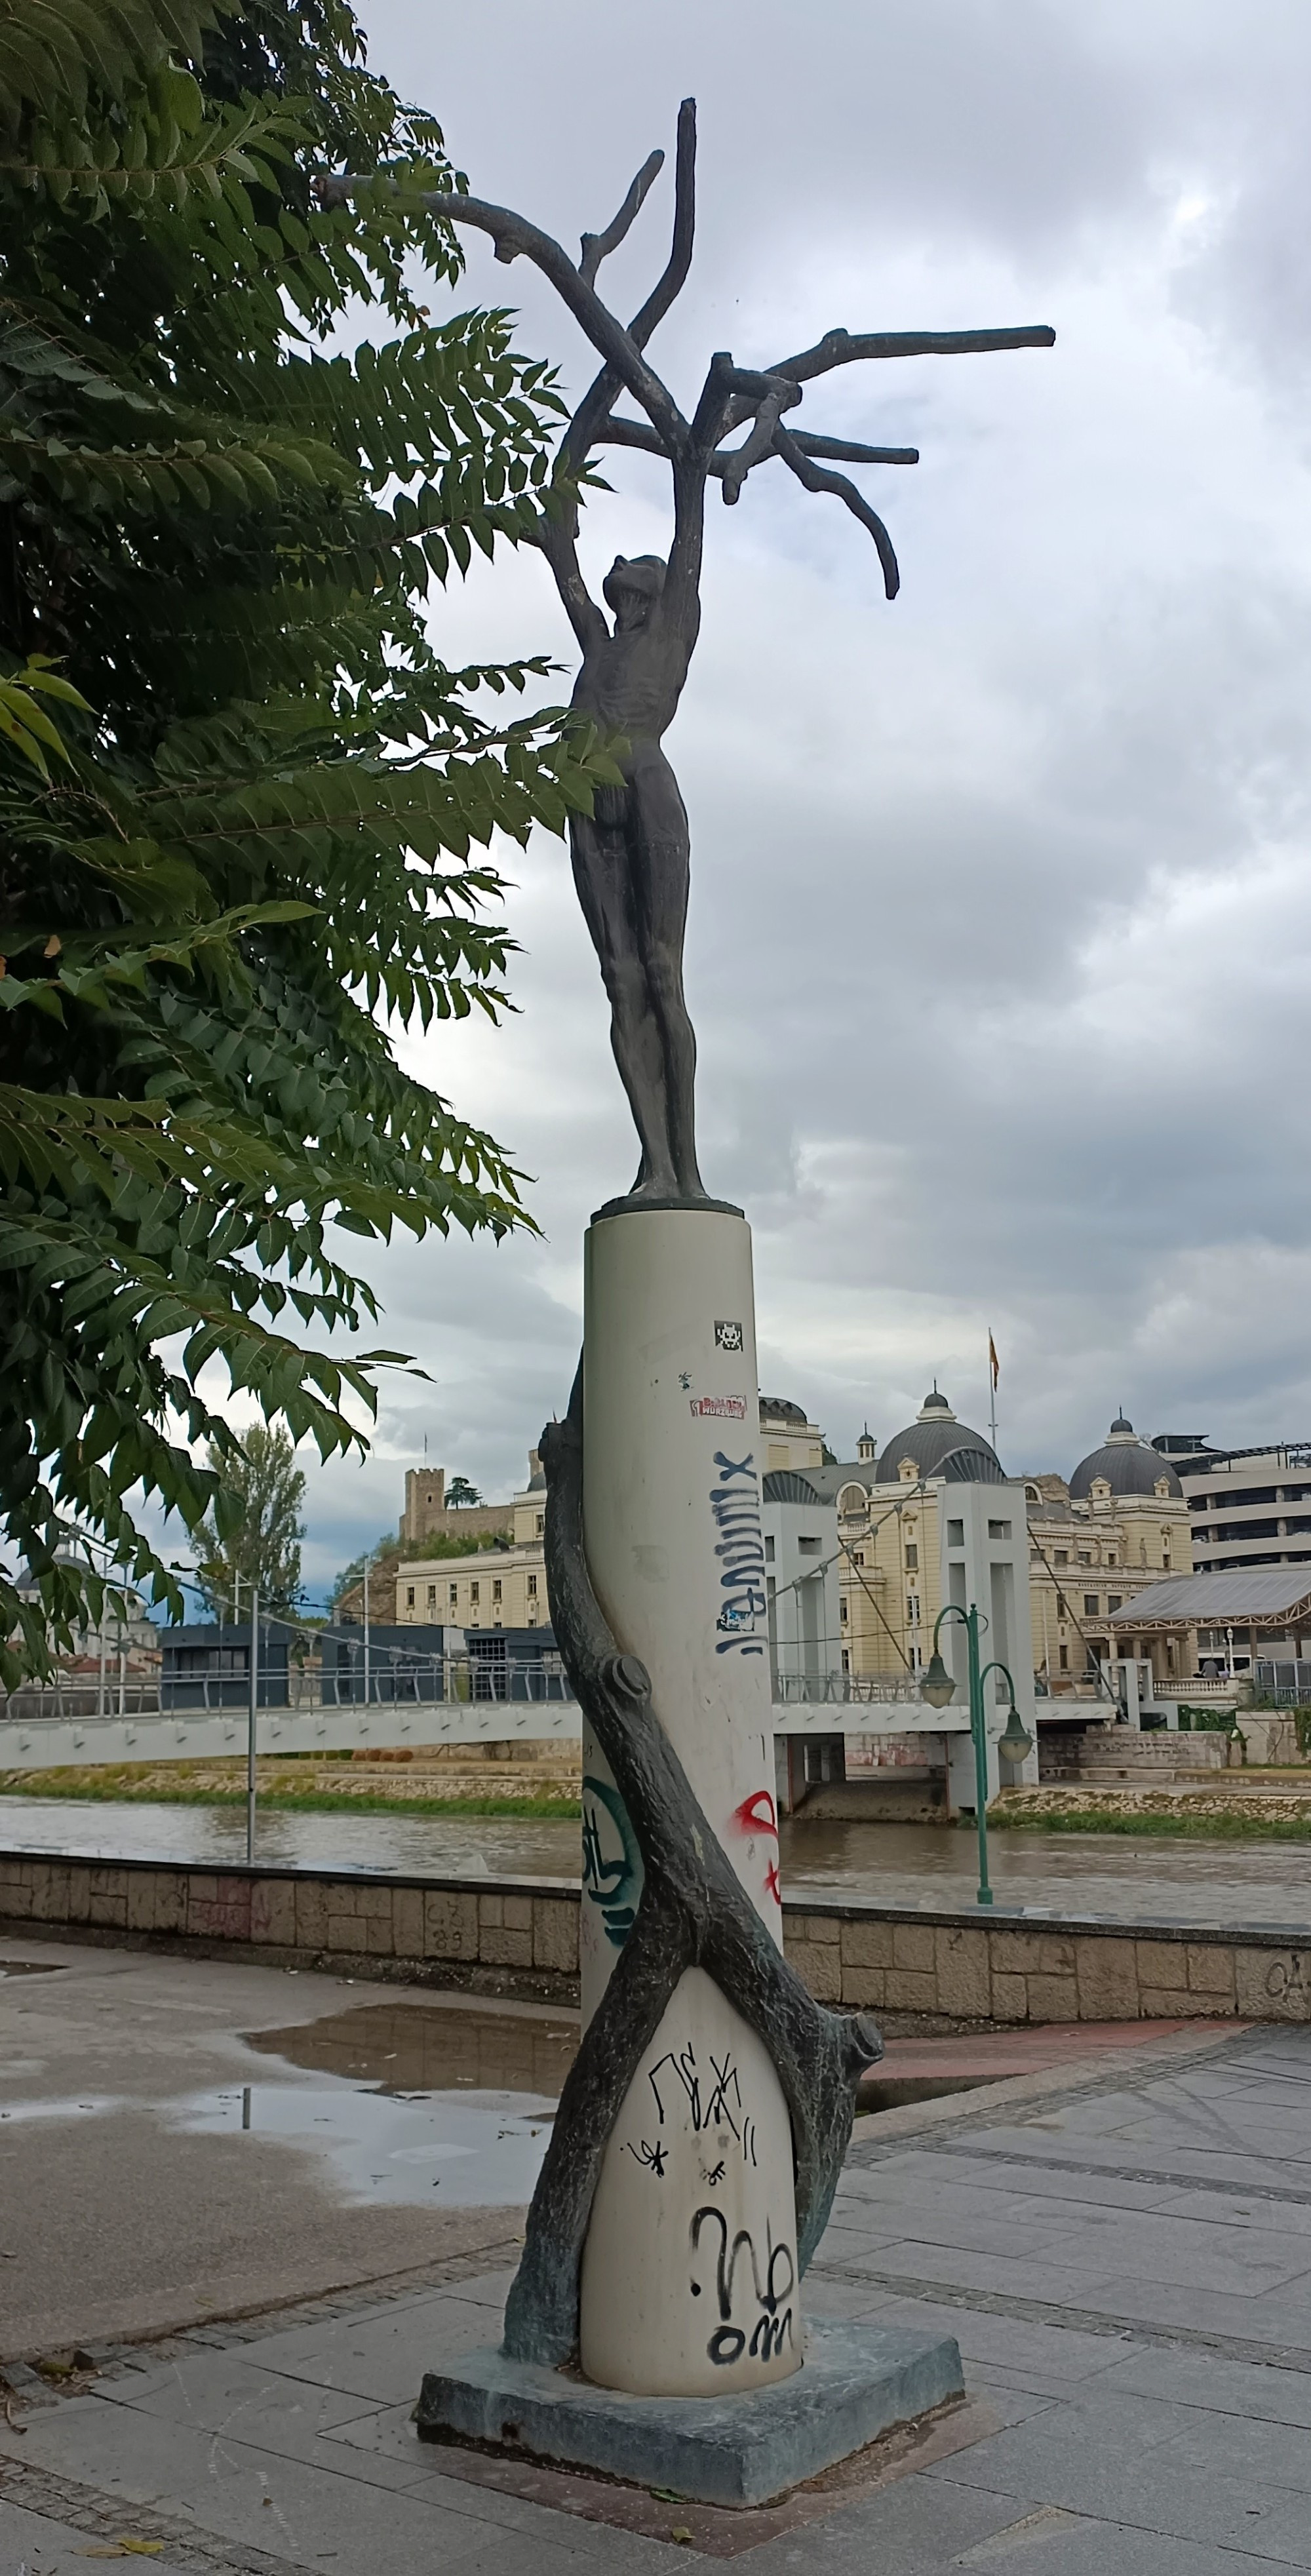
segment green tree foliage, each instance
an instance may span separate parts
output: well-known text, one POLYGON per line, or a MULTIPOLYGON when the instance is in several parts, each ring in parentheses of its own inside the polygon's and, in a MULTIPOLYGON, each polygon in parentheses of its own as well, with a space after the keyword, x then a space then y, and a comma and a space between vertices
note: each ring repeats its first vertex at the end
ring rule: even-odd
POLYGON ((445 1494, 447 1507, 455 1509, 480 1505, 482 1498, 480 1492, 463 1474, 456 1473, 452 1478, 445 1494))
POLYGON ((213 1393, 215 1368, 327 1455, 351 1442, 386 1351, 342 1357, 323 1342, 377 1312, 340 1239, 526 1222, 501 1149, 398 1067, 390 1032, 499 1006, 508 948, 487 843, 587 805, 610 764, 559 712, 503 722, 495 705, 546 664, 448 669, 431 636, 428 606, 451 569, 533 532, 560 406, 546 370, 515 355, 504 313, 468 311, 431 321, 405 282, 412 252, 440 283, 459 280, 458 248, 410 187, 461 188, 435 128, 371 74, 346 0, 0 0, 0 1077, 0 1520, 42 1587, 30 1611, 0 1578, 0 1680, 32 1668, 99 1604, 97 1583, 54 1561, 77 1529, 104 1540, 126 1575, 180 1613, 181 1596, 128 1501, 141 1488, 197 1529, 207 1508, 227 1543, 222 1463, 237 1447, 213 1393), (325 163, 401 173, 343 210, 317 204, 313 173, 325 163), (343 355, 338 342, 357 298, 372 300, 391 336, 343 355))
POLYGON ((294 1445, 282 1426, 254 1425, 244 1432, 239 1450, 210 1448, 208 1462, 217 1479, 216 1492, 224 1497, 223 1536, 213 1511, 198 1533, 204 1553, 198 1563, 198 1578, 205 1603, 213 1615, 229 1620, 248 1613, 252 1587, 258 1587, 262 1611, 292 1611, 301 1587, 300 1514, 307 1479, 296 1466, 294 1445))
MULTIPOLYGON (((394 1581, 399 1565, 431 1560, 461 1559, 478 1552, 504 1552, 513 1542, 499 1532, 471 1532, 466 1536, 453 1533, 431 1533, 418 1542, 400 1541, 394 1531, 386 1531, 367 1552, 372 1581, 375 1573, 382 1584, 394 1581)), ((336 1575, 329 1589, 329 1600, 335 1605, 361 1585, 365 1562, 364 1550, 336 1575)))

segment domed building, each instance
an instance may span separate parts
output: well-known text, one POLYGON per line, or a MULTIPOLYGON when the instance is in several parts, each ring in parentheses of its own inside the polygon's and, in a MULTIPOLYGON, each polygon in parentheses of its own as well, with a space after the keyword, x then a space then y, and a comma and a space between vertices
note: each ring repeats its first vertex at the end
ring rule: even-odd
POLYGON ((804 1473, 823 1464, 828 1454, 820 1428, 810 1420, 802 1407, 790 1399, 763 1395, 759 1399, 760 1429, 765 1473, 798 1470, 804 1473))
POLYGON ((1137 1435, 1131 1422, 1122 1413, 1111 1423, 1106 1442, 1079 1462, 1070 1477, 1069 1490, 1071 1501, 1085 1501, 1095 1497, 1098 1501, 1129 1496, 1153 1496, 1164 1499, 1182 1497, 1182 1487, 1177 1472, 1166 1458, 1137 1435))
POLYGON ((1117 1655, 1152 1663, 1158 1685, 1169 1689, 1194 1662, 1186 1648, 1181 1659, 1173 1641, 1124 1634, 1110 1624, 1126 1603, 1146 1595, 1153 1583, 1192 1572, 1189 1512, 1177 1472, 1166 1457, 1139 1437, 1125 1414, 1118 1413, 1103 1443, 1079 1462, 1066 1485, 1058 1475, 1046 1474, 1026 1480, 1034 1667, 1050 1694, 1093 1692, 1097 1667, 1117 1655))
POLYGON ((1004 1474, 991 1444, 982 1434, 962 1424, 935 1382, 913 1423, 887 1441, 877 1463, 876 1480, 879 1484, 912 1483, 939 1474, 951 1482, 1002 1482, 1004 1474))

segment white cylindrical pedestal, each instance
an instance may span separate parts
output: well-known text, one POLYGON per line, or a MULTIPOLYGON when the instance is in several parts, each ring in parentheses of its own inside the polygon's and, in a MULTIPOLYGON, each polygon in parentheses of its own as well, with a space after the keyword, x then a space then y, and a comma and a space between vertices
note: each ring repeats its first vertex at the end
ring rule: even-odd
MULTIPOLYGON (((621 1649, 639 1656, 652 1678, 654 1705, 705 1813, 760 1914, 782 1944, 751 1251, 746 1221, 721 1210, 637 1209, 594 1220, 586 1241, 584 1368, 584 1538, 592 1583, 621 1649)), ((767 2051, 702 1970, 683 1977, 629 2090, 609 2144, 584 2252, 579 2348, 584 2373, 599 2384, 645 2394, 718 2395, 786 2376, 801 2363, 791 2129, 783 2092, 767 2051)), ((584 1732, 582 1990, 585 2023, 599 2001, 641 1895, 641 1862, 624 1808, 596 1745, 584 1732)))

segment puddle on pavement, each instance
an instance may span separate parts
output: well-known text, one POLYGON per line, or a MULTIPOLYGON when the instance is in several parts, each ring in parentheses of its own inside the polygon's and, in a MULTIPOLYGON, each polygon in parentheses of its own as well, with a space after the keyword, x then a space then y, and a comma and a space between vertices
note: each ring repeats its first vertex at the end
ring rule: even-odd
POLYGON ((346 2198, 441 2207, 520 2205, 530 2199, 546 2147, 559 2091, 578 2044, 578 2029, 569 2022, 399 2004, 354 2007, 308 2024, 245 2034, 246 2047, 319 2080, 237 2085, 166 2107, 170 2123, 190 2133, 244 2133, 306 2146, 326 2157, 346 2198))
POLYGON ((64 1962, 32 1961, 0 1958, 0 1979, 64 1972, 64 1962))
POLYGON ((427 2092, 472 2089, 517 2092, 556 2099, 579 2043, 578 2025, 565 2020, 398 2003, 356 2006, 307 2024, 243 2034, 246 2046, 302 2069, 374 2084, 388 2091, 427 2092))

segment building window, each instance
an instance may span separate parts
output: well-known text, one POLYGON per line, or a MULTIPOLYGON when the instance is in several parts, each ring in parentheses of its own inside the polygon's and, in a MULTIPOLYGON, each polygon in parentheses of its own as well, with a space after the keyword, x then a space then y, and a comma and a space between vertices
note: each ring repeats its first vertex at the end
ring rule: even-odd
POLYGON ((437 1587, 435 1583, 430 1583, 427 1588, 427 1604, 430 1610, 435 1609, 437 1602, 437 1587))
POLYGON ((773 1562, 775 1558, 775 1542, 772 1535, 765 1535, 765 1556, 767 1562, 773 1562))
POLYGON ((907 1572, 918 1571, 918 1548, 916 1542, 907 1542, 905 1549, 905 1561, 907 1572))
POLYGON ((847 1624, 849 1614, 848 1607, 848 1601, 844 1595, 840 1602, 840 1619, 842 1624, 847 1624))
POLYGON ((1108 1616, 1117 1611, 1122 1605, 1122 1596, 1108 1593, 1107 1600, 1107 1610, 1108 1616))
POLYGON ((537 1598, 538 1580, 536 1573, 529 1573, 527 1577, 527 1593, 530 1600, 537 1598))
POLYGON ((416 1595, 414 1585, 407 1586, 406 1599, 407 1608, 413 1609, 415 1605, 416 1595))
POLYGON ((1067 1605, 1063 1594, 1058 1590, 1056 1599, 1057 1615, 1064 1620, 1068 1615, 1067 1605))
POLYGON ((1069 1563, 1068 1550, 1055 1550, 1053 1560, 1056 1566, 1065 1566, 1069 1563))
POLYGON ((469 1596, 471 1603, 477 1603, 480 1599, 480 1583, 472 1580, 469 1587, 469 1596))
POLYGON ((950 1548, 964 1548, 964 1542, 963 1519, 949 1519, 948 1526, 947 1543, 950 1548))
POLYGON ((458 1585, 454 1582, 449 1583, 449 1604, 451 1608, 456 1608, 458 1599, 458 1585))
POLYGON ((1061 1672, 1068 1672, 1068 1647, 1065 1643, 1059 1646, 1059 1668, 1061 1672))
POLYGON ((864 1567, 866 1561, 864 1551, 855 1551, 854 1561, 857 1567, 864 1567))
POLYGON ((1009 1540, 1011 1536, 1011 1524, 1008 1520, 990 1519, 988 1525, 988 1535, 990 1540, 999 1541, 1009 1540))
POLYGON ((919 1598, 912 1592, 907 1597, 907 1622, 913 1627, 919 1624, 919 1598))
POLYGON ((1085 1594, 1083 1598, 1084 1616, 1098 1616, 1099 1606, 1099 1596, 1095 1594, 1085 1594))
POLYGON ((544 1515, 540 1513, 536 1515, 536 1536, 541 1537, 544 1533, 544 1515))
POLYGON ((1115 1567, 1118 1561, 1116 1552, 1112 1550, 1106 1556, 1105 1561, 1108 1567, 1115 1567))
POLYGON ((492 1586, 492 1597, 494 1602, 500 1602, 503 1597, 503 1584, 501 1578, 494 1578, 492 1586))
POLYGON ((1085 1549, 1077 1551, 1077 1561, 1079 1565, 1086 1566, 1090 1565, 1092 1561, 1091 1552, 1085 1549))

